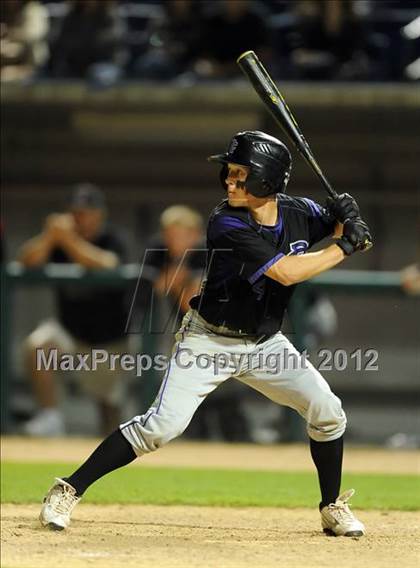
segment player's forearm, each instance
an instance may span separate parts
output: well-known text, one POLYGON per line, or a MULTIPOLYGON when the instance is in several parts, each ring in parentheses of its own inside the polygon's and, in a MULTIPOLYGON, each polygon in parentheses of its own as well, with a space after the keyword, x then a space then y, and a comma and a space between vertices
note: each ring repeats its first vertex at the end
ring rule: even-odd
POLYGON ((268 270, 265 275, 273 279, 286 286, 292 285, 309 279, 321 273, 334 267, 344 260, 345 254, 339 246, 334 244, 320 251, 308 253, 301 255, 287 256, 283 257, 272 266, 268 270))
POLYGON ((106 269, 112 269, 118 266, 119 262, 118 256, 115 253, 101 249, 79 237, 72 237, 72 238, 62 242, 61 246, 73 261, 87 268, 106 269))
POLYGON ((36 267, 46 263, 48 260, 53 244, 46 234, 42 233, 23 244, 18 254, 18 260, 27 267, 36 267))

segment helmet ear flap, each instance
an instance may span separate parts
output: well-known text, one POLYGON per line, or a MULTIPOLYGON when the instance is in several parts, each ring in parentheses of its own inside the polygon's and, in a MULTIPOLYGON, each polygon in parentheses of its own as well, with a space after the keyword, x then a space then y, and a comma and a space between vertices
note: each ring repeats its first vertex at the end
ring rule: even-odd
POLYGON ((264 190, 262 190, 262 185, 260 180, 251 175, 249 175, 245 183, 246 183, 246 190, 253 195, 257 197, 261 197, 264 192, 264 190))
POLYGON ((227 179, 228 173, 228 168, 227 164, 223 164, 223 165, 220 171, 219 178, 222 186, 225 191, 227 190, 226 177, 227 179))
POLYGON ((276 189, 270 181, 265 179, 260 180, 252 177, 251 179, 246 181, 246 187, 249 193, 250 193, 256 197, 266 197, 272 195, 276 193, 276 189))

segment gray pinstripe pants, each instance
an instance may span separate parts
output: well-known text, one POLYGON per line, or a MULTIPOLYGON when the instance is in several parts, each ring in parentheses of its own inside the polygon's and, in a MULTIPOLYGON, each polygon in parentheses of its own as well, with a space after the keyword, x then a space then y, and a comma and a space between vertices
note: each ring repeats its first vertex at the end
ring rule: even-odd
POLYGON ((179 435, 186 429, 198 407, 211 392, 231 376, 260 392, 274 402, 293 408, 306 420, 308 436, 317 441, 331 441, 342 436, 346 426, 346 418, 338 397, 333 394, 327 382, 308 360, 304 360, 286 337, 280 331, 262 343, 257 338, 243 336, 230 337, 228 328, 210 326, 196 311, 190 310, 184 317, 181 328, 175 336, 175 343, 166 373, 155 401, 144 415, 136 416, 119 427, 138 455, 154 451, 179 435))

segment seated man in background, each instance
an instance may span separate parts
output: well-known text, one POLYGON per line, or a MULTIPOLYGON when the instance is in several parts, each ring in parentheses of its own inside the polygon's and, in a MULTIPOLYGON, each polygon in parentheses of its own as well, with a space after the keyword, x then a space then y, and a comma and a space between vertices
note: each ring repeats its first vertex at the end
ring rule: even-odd
MULTIPOLYGON (((43 321, 30 335, 26 341, 27 364, 35 397, 39 410, 31 420, 24 425, 24 434, 35 436, 58 436, 65 432, 63 416, 59 408, 53 369, 37 369, 36 360, 37 349, 43 349, 46 355, 50 349, 57 349, 60 354, 89 353, 93 349, 103 349, 110 353, 118 353, 126 351, 125 327, 127 319, 125 291, 121 288, 80 286, 76 283, 61 285, 57 291, 58 319, 43 321)), ((105 224, 106 216, 105 200, 102 191, 90 184, 82 184, 75 187, 72 197, 69 212, 62 214, 51 213, 46 219, 42 233, 26 242, 20 251, 19 260, 27 267, 39 267, 48 263, 77 263, 88 269, 113 269, 125 260, 126 250, 120 235, 116 229, 105 224)), ((110 431, 118 424, 122 392, 122 383, 116 370, 112 371, 104 364, 99 364, 96 371, 80 371, 81 387, 95 398, 99 406, 103 433, 110 431)))
MULTIPOLYGON (((159 321, 154 323, 159 326, 159 350, 170 354, 172 347, 174 330, 178 327, 188 308, 191 297, 198 293, 205 268, 207 255, 205 246, 203 228, 203 219, 197 211, 184 205, 174 205, 165 209, 160 217, 160 232, 152 237, 148 243, 144 260, 144 266, 151 270, 153 289, 159 300, 158 313, 156 317, 159 321)), ((144 303, 152 300, 144 292, 139 300, 144 303)))

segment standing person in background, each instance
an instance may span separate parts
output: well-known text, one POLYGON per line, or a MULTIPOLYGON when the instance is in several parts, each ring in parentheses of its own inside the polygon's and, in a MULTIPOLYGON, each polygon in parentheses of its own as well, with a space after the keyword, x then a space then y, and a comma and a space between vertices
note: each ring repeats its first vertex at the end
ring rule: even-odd
MULTIPOLYGON (((39 409, 34 417, 24 425, 23 433, 33 436, 57 436, 63 434, 65 430, 63 415, 59 408, 54 371, 37 369, 36 360, 37 349, 43 349, 45 354, 50 349, 56 348, 61 353, 86 353, 96 348, 118 353, 126 351, 126 340, 125 329, 127 314, 125 291, 119 288, 82 287, 73 283, 59 287, 57 294, 58 318, 44 321, 27 337, 25 347, 28 370, 37 404, 39 409)), ((74 189, 69 212, 62 214, 53 213, 47 216, 42 233, 23 244, 18 258, 27 268, 40 267, 50 262, 61 263, 76 263, 88 269, 113 269, 126 259, 126 248, 118 230, 106 224, 106 209, 104 196, 101 190, 90 184, 80 184, 74 189)), ((122 395, 122 381, 117 372, 98 364, 97 370, 79 372, 82 388, 94 398, 99 406, 103 433, 112 430, 119 421, 122 395)))
POLYGON ((178 323, 189 308, 189 300, 198 293, 206 263, 206 252, 203 231, 203 220, 200 214, 192 208, 182 205, 174 205, 164 210, 160 218, 160 235, 152 238, 148 246, 148 250, 145 260, 146 266, 156 269, 156 277, 153 287, 161 299, 168 297, 170 301, 170 308, 180 305, 177 309, 178 323))
MULTIPOLYGON (((142 286, 135 298, 144 316, 149 308, 155 308, 154 296, 158 298, 157 307, 157 313, 153 312, 150 316, 153 320, 153 332, 159 334, 159 348, 161 352, 170 352, 174 330, 178 329, 183 316, 189 308, 189 301, 199 290, 206 264, 206 252, 203 231, 203 219, 197 211, 184 205, 173 205, 164 210, 160 217, 160 231, 151 237, 147 244, 142 262, 142 266, 150 276, 142 281, 142 286), (171 340, 170 346, 165 343, 167 338, 171 340)), ((129 328, 132 333, 138 332, 133 321, 129 321, 129 328)))

